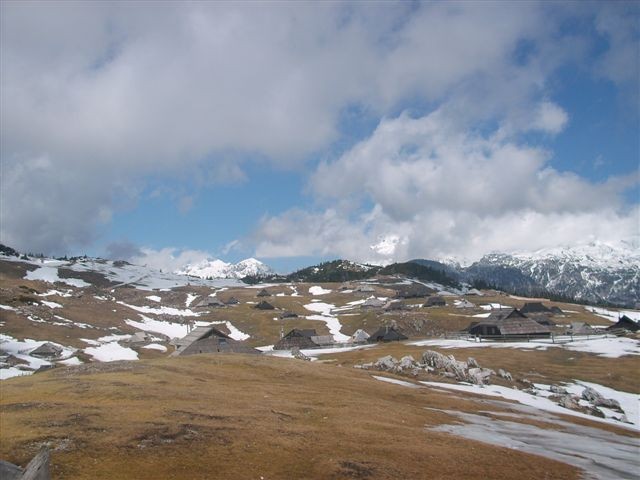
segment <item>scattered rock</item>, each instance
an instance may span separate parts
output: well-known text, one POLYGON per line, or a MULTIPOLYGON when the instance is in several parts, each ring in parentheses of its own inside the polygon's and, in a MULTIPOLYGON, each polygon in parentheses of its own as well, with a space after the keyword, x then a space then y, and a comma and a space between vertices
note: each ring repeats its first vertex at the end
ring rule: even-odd
POLYGON ((412 369, 416 366, 416 362, 412 356, 404 356, 400 361, 399 367, 402 369, 412 369))
POLYGON ((611 409, 623 412, 618 401, 614 399, 609 399, 605 398, 598 392, 592 388, 588 387, 583 390, 582 394, 582 398, 590 402, 596 407, 602 407, 611 409))
POLYGON ((383 357, 382 357, 377 360, 374 364, 374 367, 380 370, 390 370, 394 368, 398 362, 397 360, 390 355, 387 356, 383 357))
POLYGON ((508 372, 502 369, 499 369, 498 372, 498 376, 504 379, 509 381, 513 381, 512 375, 508 372))
POLYGON ((467 360, 467 366, 470 368, 478 368, 480 367, 475 358, 471 357, 470 356, 467 360))
POLYGON ((563 394, 558 397, 550 397, 557 401, 558 405, 568 409, 575 410, 580 410, 581 408, 578 402, 578 398, 567 393, 563 394))
POLYGON ((491 375, 496 373, 493 370, 484 368, 471 368, 468 372, 468 380, 475 384, 479 385, 483 385, 489 383, 489 379, 491 375))
POLYGON ((566 389, 560 386, 553 384, 551 385, 550 386, 550 391, 555 394, 562 395, 567 395, 568 393, 566 389))

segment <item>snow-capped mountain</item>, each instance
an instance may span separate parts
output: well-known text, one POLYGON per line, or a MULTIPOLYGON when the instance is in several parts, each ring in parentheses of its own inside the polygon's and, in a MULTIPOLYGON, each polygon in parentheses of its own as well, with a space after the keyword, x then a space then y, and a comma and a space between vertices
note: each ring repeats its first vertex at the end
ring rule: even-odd
POLYGON ((204 278, 231 278, 240 279, 248 276, 259 277, 269 275, 274 273, 271 268, 254 258, 249 258, 241 261, 235 264, 216 259, 203 261, 196 264, 189 264, 178 270, 174 273, 204 278))
POLYGON ((632 243, 622 241, 616 244, 609 244, 594 242, 580 246, 545 249, 530 253, 500 254, 490 254, 461 271, 466 280, 481 280, 496 287, 508 290, 534 293, 543 290, 556 294, 589 302, 605 302, 634 307, 640 300, 640 252, 632 243))

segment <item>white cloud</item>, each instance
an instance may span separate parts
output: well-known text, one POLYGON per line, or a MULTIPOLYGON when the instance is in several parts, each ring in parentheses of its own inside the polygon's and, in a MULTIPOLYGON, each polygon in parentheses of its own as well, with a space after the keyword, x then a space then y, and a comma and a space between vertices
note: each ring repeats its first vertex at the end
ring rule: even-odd
MULTIPOLYGON (((413 100, 443 105, 458 132, 480 120, 500 120, 511 131, 522 131, 532 123, 551 134, 561 131, 567 120, 565 110, 547 100, 536 118, 530 115, 544 98, 547 76, 570 57, 579 62, 585 39, 560 33, 560 26, 572 9, 554 4, 488 2, 378 3, 307 3, 139 2, 6 2, 0 4, 0 135, 2 232, 0 240, 22 249, 57 252, 91 243, 122 202, 135 201, 142 181, 150 175, 178 182, 195 176, 198 188, 247 178, 243 168, 250 157, 282 167, 298 166, 339 139, 341 112, 355 104, 374 117, 387 115, 413 100), (521 41, 536 45, 526 61, 515 62, 516 49, 521 41), (36 165, 41 158, 49 159, 50 167, 36 165)), ((440 169, 421 170, 421 163, 404 160, 383 164, 380 178, 367 177, 369 196, 375 191, 383 213, 396 221, 410 221, 415 215, 415 201, 401 192, 414 190, 423 203, 438 195, 450 196, 454 209, 457 197, 437 184, 440 169)), ((546 151, 494 144, 484 139, 494 162, 501 161, 516 177, 529 179, 546 157, 546 151)), ((611 55, 627 56, 630 35, 616 36, 615 23, 601 17, 598 28, 611 38, 611 55)), ((447 174, 462 178, 468 162, 462 157, 449 163, 447 174)), ((515 188, 503 183, 494 200, 527 203, 531 198, 514 199, 507 190, 515 188)), ((460 202, 478 202, 479 209, 489 201, 477 185, 478 194, 465 195, 460 202)), ((554 174, 553 179, 568 188, 580 188, 580 179, 554 174)), ((482 152, 472 152, 480 163, 469 173, 492 185, 492 179, 482 175, 482 152)), ((569 202, 567 194, 548 192, 560 202, 569 202)), ((324 213, 330 226, 339 221, 324 213)), ((190 208, 186 194, 180 208, 190 208)), ((313 183, 321 187, 320 171, 313 183)), ((354 169, 373 168, 359 163, 354 169)))
POLYGON ((569 119, 568 114, 559 106, 551 102, 545 101, 539 105, 535 113, 532 123, 532 128, 553 134, 558 134, 564 129, 569 119))
POLYGON ((575 174, 557 171, 547 165, 548 152, 499 136, 481 136, 456 129, 444 110, 437 112, 415 119, 403 114, 397 118, 382 121, 371 137, 357 144, 334 162, 322 163, 312 178, 312 188, 320 200, 330 205, 337 202, 348 207, 339 211, 329 207, 322 213, 294 210, 283 215, 264 219, 258 234, 258 255, 265 256, 335 255, 365 261, 404 260, 417 257, 443 257, 455 255, 476 258, 491 251, 531 250, 565 244, 577 244, 598 239, 604 241, 637 236, 638 207, 624 211, 621 193, 638 183, 633 176, 616 178, 600 183, 592 183, 575 174))

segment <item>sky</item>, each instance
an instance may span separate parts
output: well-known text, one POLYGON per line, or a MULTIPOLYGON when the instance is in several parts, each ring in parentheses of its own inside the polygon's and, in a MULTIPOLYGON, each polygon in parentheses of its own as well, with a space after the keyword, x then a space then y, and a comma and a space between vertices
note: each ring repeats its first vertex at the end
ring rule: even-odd
POLYGON ((253 256, 283 272, 330 258, 379 263, 422 258, 477 259, 489 252, 523 252, 595 242, 613 243, 623 240, 640 248, 640 3, 636 2, 217 2, 48 2, 0 2, 0 242, 23 251, 55 255, 86 254, 175 268, 211 257, 231 261, 253 256))

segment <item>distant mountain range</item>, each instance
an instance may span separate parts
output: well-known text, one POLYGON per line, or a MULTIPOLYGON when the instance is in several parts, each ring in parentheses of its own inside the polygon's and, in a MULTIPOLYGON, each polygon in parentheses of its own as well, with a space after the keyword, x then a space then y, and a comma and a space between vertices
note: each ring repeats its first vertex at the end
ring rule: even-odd
MULTIPOLYGON (((585 303, 602 304, 638 308, 640 300, 640 251, 629 243, 620 242, 615 245, 593 243, 577 247, 548 249, 530 253, 507 254, 497 253, 486 255, 477 262, 464 266, 452 259, 441 261, 422 259, 382 266, 357 263, 346 260, 336 260, 304 268, 287 275, 278 275, 269 267, 257 259, 250 258, 234 264, 218 260, 208 260, 195 264, 187 265, 172 273, 205 279, 238 279, 250 284, 262 281, 301 282, 327 282, 350 281, 372 278, 381 275, 397 275, 450 286, 465 284, 480 288, 493 288, 511 293, 532 296, 544 296, 585 303)), ((9 256, 18 256, 19 252, 0 244, 0 253, 9 256)), ((105 260, 97 261, 90 264, 102 268, 105 260)))
POLYGON ((493 287, 501 290, 528 295, 550 295, 585 302, 619 305, 632 308, 637 306, 640 301, 640 252, 629 243, 620 242, 616 245, 610 245, 596 242, 576 247, 547 249, 531 253, 511 254, 489 254, 469 266, 464 267, 453 261, 442 263, 429 260, 415 260, 413 262, 439 269, 459 281, 483 287, 493 287))
POLYGON ((214 279, 227 278, 241 279, 245 277, 265 277, 274 274, 273 270, 265 264, 254 258, 250 258, 241 261, 235 264, 216 259, 203 261, 196 264, 188 264, 173 273, 203 278, 210 278, 214 279))

